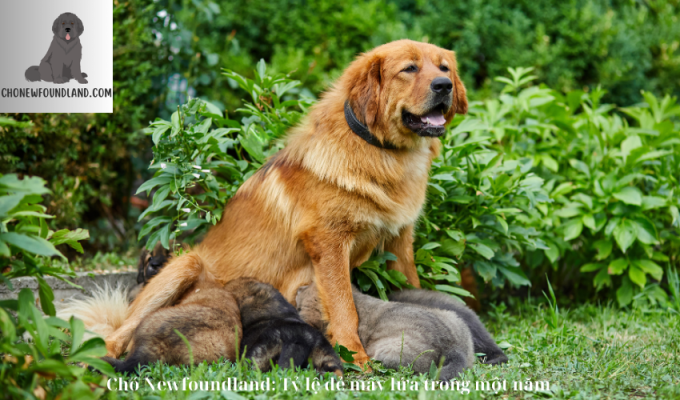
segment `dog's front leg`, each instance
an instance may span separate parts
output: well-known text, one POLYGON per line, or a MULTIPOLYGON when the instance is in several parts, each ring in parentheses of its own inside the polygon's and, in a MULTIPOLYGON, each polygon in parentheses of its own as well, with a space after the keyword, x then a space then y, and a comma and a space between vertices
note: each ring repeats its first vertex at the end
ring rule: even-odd
POLYGON ((350 248, 352 239, 351 235, 340 235, 336 232, 330 233, 323 233, 316 231, 303 235, 304 246, 312 261, 314 269, 316 283, 325 316, 329 322, 327 331, 331 344, 339 343, 354 353, 354 363, 363 367, 369 359, 359 338, 358 331, 358 316, 353 299, 350 275, 350 248))
POLYGON ((385 243, 385 251, 391 252, 397 257, 397 261, 387 261, 387 269, 398 271, 405 275, 409 283, 415 287, 420 289, 420 283, 414 260, 413 247, 413 225, 409 225, 401 229, 400 234, 385 243))

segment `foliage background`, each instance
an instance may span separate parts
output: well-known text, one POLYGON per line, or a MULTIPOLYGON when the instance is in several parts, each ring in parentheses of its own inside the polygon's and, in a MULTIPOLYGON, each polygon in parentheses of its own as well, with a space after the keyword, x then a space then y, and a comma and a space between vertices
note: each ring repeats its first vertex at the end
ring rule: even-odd
MULTIPOLYGON (((135 195, 138 187, 151 176, 152 141, 142 130, 156 117, 167 118, 191 96, 206 99, 235 121, 244 116, 235 113, 245 95, 236 80, 220 73, 221 66, 247 77, 254 77, 253 66, 261 58, 268 62, 271 72, 287 73, 302 84, 291 93, 300 96, 317 96, 342 70, 356 54, 390 40, 406 37, 430 42, 457 51, 460 71, 473 99, 496 99, 506 84, 492 80, 508 67, 533 66, 537 81, 554 89, 553 97, 568 92, 586 95, 603 86, 596 103, 630 106, 644 100, 641 89, 658 96, 680 94, 680 9, 678 0, 646 2, 580 0, 576 1, 504 2, 497 0, 481 2, 359 0, 306 2, 298 0, 259 2, 213 0, 114 0, 114 115, 58 115, 42 114, 10 115, 14 120, 33 124, 0 126, 0 172, 39 176, 46 180, 51 193, 46 196, 47 212, 57 217, 49 222, 51 228, 88 228, 91 239, 82 245, 89 256, 99 251, 121 251, 137 246, 136 238, 143 224, 136 221, 149 199, 135 195)), ((597 250, 565 242, 559 242, 561 267, 550 256, 521 259, 523 269, 538 291, 546 272, 558 270, 557 279, 577 284, 582 277, 592 288, 592 276, 578 270, 597 250)), ((520 132, 517 143, 525 143, 519 147, 491 146, 484 151, 500 151, 518 159, 542 148, 520 132)), ((546 182, 550 182, 550 161, 535 162, 536 171, 546 182)), ((517 111, 512 122, 530 126, 537 116, 517 111)), ((568 160, 584 156, 576 154, 556 160, 560 173, 571 167, 568 160)), ((552 224, 543 226, 533 221, 546 235, 565 236, 552 224)), ((677 118, 669 115, 673 130, 677 132, 677 118)), ((63 252, 72 259, 76 252, 66 248, 63 252)), ((423 238, 422 246, 434 238, 423 238)))

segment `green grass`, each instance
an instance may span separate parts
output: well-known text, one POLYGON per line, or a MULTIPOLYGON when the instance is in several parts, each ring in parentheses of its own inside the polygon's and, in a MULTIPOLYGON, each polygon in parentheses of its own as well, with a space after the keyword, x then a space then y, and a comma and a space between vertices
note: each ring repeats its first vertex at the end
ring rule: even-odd
POLYGON ((275 369, 267 373, 256 372, 245 363, 226 363, 204 364, 193 367, 172 367, 156 364, 144 369, 139 378, 140 390, 132 392, 111 391, 106 395, 110 398, 211 399, 225 399, 229 400, 274 398, 291 400, 332 398, 343 399, 358 397, 373 399, 390 399, 415 398, 422 400, 437 398, 570 398, 577 399, 680 398, 680 315, 672 310, 623 310, 610 306, 585 305, 569 309, 565 307, 557 309, 531 301, 519 301, 508 309, 505 305, 492 306, 484 321, 498 342, 507 347, 509 363, 499 368, 476 363, 460 380, 470 382, 470 393, 425 390, 423 384, 430 376, 415 376, 405 367, 400 371, 386 370, 376 363, 371 374, 347 373, 344 380, 347 386, 353 381, 363 381, 365 385, 375 384, 375 391, 306 391, 306 382, 320 378, 321 387, 332 377, 319 377, 313 370, 305 369, 296 371, 275 369), (268 378, 272 383, 270 391, 181 391, 183 378, 192 381, 226 381, 229 377, 243 381, 262 381, 268 378), (513 389, 513 382, 550 382, 550 391, 518 391, 513 389), (391 379, 418 382, 419 390, 391 391, 391 379), (180 391, 151 390, 146 378, 155 386, 161 381, 176 381, 180 391), (477 385, 495 382, 498 386, 505 380, 507 389, 496 392, 477 390, 477 385), (290 381, 298 383, 299 391, 294 390, 290 381), (377 381, 383 384, 383 390, 378 390, 377 381), (288 389, 284 391, 284 382, 287 378, 288 389))

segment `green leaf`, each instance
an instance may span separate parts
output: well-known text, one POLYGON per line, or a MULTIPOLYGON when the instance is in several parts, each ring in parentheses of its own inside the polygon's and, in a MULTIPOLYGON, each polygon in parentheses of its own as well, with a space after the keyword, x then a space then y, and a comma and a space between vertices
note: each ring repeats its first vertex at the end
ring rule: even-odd
POLYGON ((17 247, 29 253, 45 256, 52 256, 56 255, 65 258, 51 243, 44 239, 39 237, 26 235, 14 232, 0 233, 0 242, 5 242, 17 247))
POLYGON ((636 236, 639 241, 645 244, 654 244, 658 243, 657 235, 656 230, 653 224, 644 218, 638 218, 631 222, 635 225, 636 231, 636 236))
POLYGON ((171 119, 171 125, 172 129, 171 136, 173 136, 180 132, 180 116, 179 111, 176 111, 172 114, 171 119))
POLYGON ((441 244, 440 243, 430 242, 431 243, 427 243, 421 247, 421 249, 426 250, 430 250, 441 246, 441 244))
POLYGON ((464 236, 464 235, 461 231, 457 230, 453 230, 447 229, 446 232, 449 237, 450 237, 455 241, 460 241, 464 236))
POLYGON ((598 260, 603 260, 607 258, 611 253, 613 248, 613 244, 611 240, 599 240, 592 245, 597 251, 598 253, 595 258, 598 260))
POLYGON ((583 224, 581 219, 575 219, 570 221, 564 225, 564 240, 569 241, 574 239, 578 237, 581 233, 583 228, 583 224))
POLYGON ((587 164, 582 161, 575 159, 570 159, 569 162, 572 167, 586 175, 586 177, 590 178, 590 170, 587 164))
POLYGON ((497 268, 495 264, 490 262, 484 261, 475 261, 473 265, 476 272, 483 278, 485 282, 488 282, 495 278, 497 273, 497 268))
POLYGON ((252 156, 256 161, 261 162, 265 162, 265 156, 262 148, 262 144, 257 136, 253 133, 253 129, 249 129, 244 135, 240 135, 239 138, 240 143, 250 156, 252 156))
POLYGON ((139 194, 146 191, 148 195, 151 190, 155 187, 161 185, 165 185, 173 180, 173 176, 168 174, 164 173, 145 182, 139 187, 135 194, 139 194))
POLYGON ((56 311, 53 303, 54 299, 54 295, 52 289, 42 277, 38 276, 36 278, 38 282, 39 288, 38 292, 39 292, 40 303, 41 307, 45 313, 50 316, 56 316, 56 311))
POLYGON ((531 285, 530 281, 527 278, 523 271, 518 267, 501 266, 497 266, 498 270, 512 283, 517 286, 531 285))
POLYGON ((636 266, 635 265, 631 265, 629 269, 629 277, 631 281, 639 286, 641 287, 639 288, 644 288, 644 287, 646 283, 646 277, 644 272, 636 266))
POLYGON ((628 260, 624 258, 619 258, 615 260, 614 260, 609 264, 608 269, 608 274, 613 275, 619 275, 623 273, 628 266, 628 260))
POLYGON ((72 337, 70 353, 73 355, 79 348, 85 331, 85 327, 83 321, 72 316, 69 321, 70 325, 71 337, 72 337))
POLYGON ((663 278, 663 269, 657 264, 650 260, 642 259, 640 260, 633 260, 632 263, 641 270, 650 275, 656 280, 659 281, 663 278))
POLYGON ((626 253, 627 249, 632 245, 635 240, 637 236, 637 226, 630 220, 626 219, 613 230, 614 237, 618 245, 622 252, 626 253))
POLYGON ((21 202, 25 195, 23 194, 16 194, 12 195, 0 195, 0 219, 4 219, 5 216, 15 207, 21 202))
POLYGON ((642 197, 641 192, 637 188, 630 186, 626 186, 615 193, 614 192, 612 196, 627 204, 635 205, 640 206, 642 203, 642 197))
POLYGON ((460 241, 456 241, 449 239, 444 239, 441 243, 441 251, 449 255, 459 258, 461 257, 465 249, 465 241, 461 240, 460 241))
POLYGON ((589 272, 598 271, 605 266, 604 265, 603 263, 589 263, 584 265, 580 268, 580 272, 589 272))
POLYGON ((667 202, 666 199, 660 197, 654 196, 643 196, 642 199, 642 209, 644 210, 648 210, 662 207, 666 206, 667 202))
POLYGON ((628 305, 632 301, 633 295, 633 288, 631 284, 629 279, 624 279, 621 286, 616 293, 618 302, 620 307, 624 307, 628 305))
POLYGON ((53 234, 49 241, 56 246, 62 244, 67 244, 78 252, 82 253, 84 252, 82 246, 78 241, 85 240, 89 239, 89 231, 79 228, 73 231, 70 231, 66 229, 60 230, 53 234))
POLYGON ((480 243, 470 243, 469 246, 479 254, 483 257, 489 260, 494 257, 494 252, 492 249, 485 245, 480 243))

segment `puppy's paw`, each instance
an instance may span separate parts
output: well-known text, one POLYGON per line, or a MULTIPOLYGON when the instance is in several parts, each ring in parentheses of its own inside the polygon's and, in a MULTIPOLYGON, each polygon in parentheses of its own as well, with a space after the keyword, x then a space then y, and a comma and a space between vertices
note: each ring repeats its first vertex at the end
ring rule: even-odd
POLYGON ((80 78, 82 79, 77 79, 77 81, 81 84, 87 84, 88 82, 89 81, 84 78, 80 78))
POLYGON ((63 77, 57 77, 55 78, 54 78, 53 82, 57 84, 60 84, 68 82, 68 79, 67 79, 63 77))

